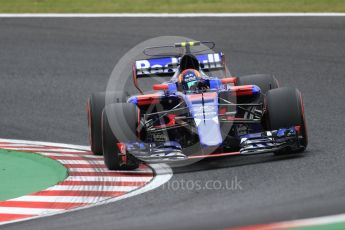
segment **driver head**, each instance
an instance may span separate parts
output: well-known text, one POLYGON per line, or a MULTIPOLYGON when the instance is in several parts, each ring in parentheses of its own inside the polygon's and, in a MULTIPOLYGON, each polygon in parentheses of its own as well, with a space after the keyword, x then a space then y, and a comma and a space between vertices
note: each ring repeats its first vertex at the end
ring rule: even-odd
POLYGON ((200 72, 194 69, 187 69, 182 72, 181 73, 178 78, 178 81, 181 87, 181 89, 185 91, 190 90, 197 87, 198 83, 201 79, 201 77, 200 72))

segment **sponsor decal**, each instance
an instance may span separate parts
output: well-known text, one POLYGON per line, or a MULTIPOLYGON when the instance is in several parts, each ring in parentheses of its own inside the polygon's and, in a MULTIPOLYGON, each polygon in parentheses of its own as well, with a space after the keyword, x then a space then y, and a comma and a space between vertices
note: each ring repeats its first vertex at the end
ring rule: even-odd
POLYGON ((166 135, 165 136, 163 132, 156 132, 158 133, 154 133, 153 132, 152 137, 155 142, 161 142, 168 141, 168 139, 166 135))
POLYGON ((155 157, 159 158, 160 157, 165 157, 163 158, 168 157, 180 157, 185 158, 186 156, 180 152, 179 151, 173 152, 169 152, 168 154, 165 150, 161 150, 164 152, 160 153, 155 153, 150 155, 150 157, 155 157))
POLYGON ((171 73, 175 72, 178 63, 178 59, 173 57, 169 58, 165 58, 142 60, 136 61, 137 76, 138 75, 149 75, 154 74, 171 73))
MULTIPOLYGON (((139 60, 135 62, 136 72, 137 76, 141 76, 157 74, 167 74, 176 72, 180 59, 175 57, 166 57, 164 58, 155 58, 144 60, 139 60)), ((222 59, 223 55, 222 53, 214 53, 212 54, 201 54, 196 56, 200 64, 201 69, 207 70, 223 68, 223 63, 222 59)))

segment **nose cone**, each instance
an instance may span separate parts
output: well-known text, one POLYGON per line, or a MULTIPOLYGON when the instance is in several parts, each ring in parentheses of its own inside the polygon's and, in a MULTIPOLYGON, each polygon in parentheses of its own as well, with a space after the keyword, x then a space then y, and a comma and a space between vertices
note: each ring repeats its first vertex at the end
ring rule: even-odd
POLYGON ((201 145, 208 146, 219 146, 222 142, 222 138, 220 130, 219 122, 218 117, 218 94, 215 92, 211 92, 209 93, 197 94, 189 95, 187 96, 188 104, 190 108, 190 111, 194 119, 198 132, 201 145))

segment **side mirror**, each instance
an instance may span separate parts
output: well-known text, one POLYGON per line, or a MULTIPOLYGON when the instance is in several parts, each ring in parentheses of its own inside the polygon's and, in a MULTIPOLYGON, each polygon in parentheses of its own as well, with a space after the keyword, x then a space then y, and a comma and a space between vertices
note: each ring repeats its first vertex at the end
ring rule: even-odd
POLYGON ((162 84, 154 84, 152 88, 154 89, 152 90, 161 91, 159 90, 168 91, 172 93, 177 91, 177 85, 174 83, 164 83, 162 84))
POLYGON ((231 84, 229 83, 235 84, 237 80, 237 78, 235 77, 231 77, 227 78, 219 79, 221 80, 221 84, 231 84))
POLYGON ((169 89, 169 85, 167 84, 154 84, 152 88, 153 88, 153 90, 159 91, 160 90, 164 90, 164 91, 169 89))

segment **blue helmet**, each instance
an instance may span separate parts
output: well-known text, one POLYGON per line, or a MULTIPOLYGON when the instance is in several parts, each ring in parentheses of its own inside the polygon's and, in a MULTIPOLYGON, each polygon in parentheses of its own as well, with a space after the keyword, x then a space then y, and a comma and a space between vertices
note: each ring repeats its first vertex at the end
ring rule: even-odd
POLYGON ((181 85, 183 90, 190 90, 197 89, 199 81, 202 80, 201 77, 200 72, 194 69, 185 69, 179 76, 178 81, 181 85))

